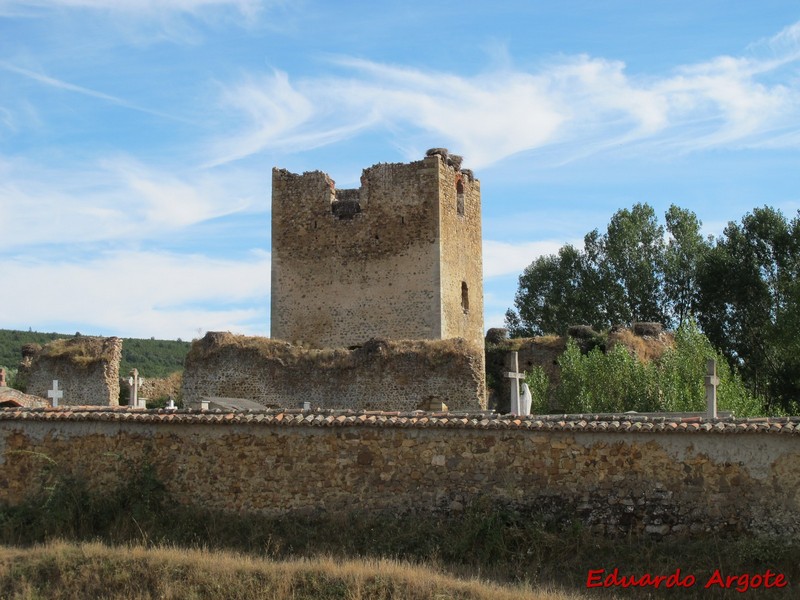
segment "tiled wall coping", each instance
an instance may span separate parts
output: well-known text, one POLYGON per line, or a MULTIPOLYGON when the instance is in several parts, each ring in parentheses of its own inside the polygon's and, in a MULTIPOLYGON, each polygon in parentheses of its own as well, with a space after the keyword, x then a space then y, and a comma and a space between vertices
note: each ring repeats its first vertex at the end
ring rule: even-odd
POLYGON ((728 434, 757 433, 800 434, 800 417, 724 418, 711 420, 700 417, 651 416, 625 414, 615 415, 534 415, 526 417, 480 413, 347 411, 341 410, 318 411, 295 409, 268 409, 256 411, 138 410, 102 407, 61 407, 57 408, 0 408, 0 421, 113 421, 155 424, 245 424, 284 427, 374 427, 427 429, 514 430, 544 432, 549 431, 619 433, 719 433, 728 434))

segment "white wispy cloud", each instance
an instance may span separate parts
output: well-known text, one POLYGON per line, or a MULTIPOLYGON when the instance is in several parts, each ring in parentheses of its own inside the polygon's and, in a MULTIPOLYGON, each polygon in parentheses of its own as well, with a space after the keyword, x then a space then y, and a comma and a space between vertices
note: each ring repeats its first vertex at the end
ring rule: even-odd
POLYGON ((94 165, 72 169, 66 166, 59 168, 0 160, 0 216, 4 225, 3 234, 0 238, 0 251, 45 244, 69 244, 113 240, 120 242, 151 239, 220 217, 241 212, 267 212, 266 188, 268 181, 257 173, 243 173, 237 170, 189 172, 182 175, 145 165, 129 157, 120 157, 98 161, 94 165))
POLYGON ((4 61, 0 61, 0 68, 17 74, 38 82, 46 86, 79 94, 99 99, 118 106, 164 118, 177 121, 187 122, 186 119, 160 111, 143 107, 115 96, 85 87, 73 84, 47 75, 43 73, 20 67, 4 61))
POLYGON ((250 30, 257 29, 276 29, 265 16, 281 8, 285 14, 290 14, 299 9, 300 2, 291 3, 286 0, 0 0, 0 18, 46 19, 51 18, 93 24, 95 28, 92 39, 98 46, 106 49, 118 46, 130 46, 139 47, 162 42, 184 46, 200 46, 206 40, 209 31, 229 26, 250 30))
POLYGON ((254 16, 264 7, 265 2, 261 0, 111 0, 0 0, 0 14, 14 14, 51 9, 86 9, 106 12, 157 14, 167 12, 175 12, 194 13, 205 9, 223 7, 232 8, 247 16, 254 16))
POLYGON ((510 68, 466 76, 348 58, 334 58, 331 63, 344 74, 292 79, 278 70, 270 76, 249 75, 228 87, 222 95, 221 106, 242 120, 241 133, 217 140, 212 150, 215 164, 233 160, 267 149, 300 150, 350 137, 363 130, 385 128, 417 153, 433 140, 441 140, 468 157, 469 166, 482 167, 523 151, 551 147, 565 161, 610 148, 635 147, 637 152, 650 145, 653 152, 683 152, 721 146, 797 145, 800 126, 800 83, 790 70, 800 59, 800 24, 794 24, 760 44, 771 50, 740 57, 719 56, 700 63, 683 65, 663 75, 631 76, 622 62, 582 55, 557 57, 532 72, 510 68))
POLYGON ((484 278, 490 278, 505 275, 521 273, 526 267, 540 256, 557 253, 563 243, 556 241, 544 241, 513 243, 490 240, 483 240, 483 270, 484 278))
POLYGON ((505 312, 487 312, 484 318, 484 330, 487 330, 491 328, 501 328, 505 327, 505 312))
POLYGON ((195 254, 188 255, 152 252, 113 252, 85 262, 67 259, 53 261, 19 258, 4 259, 3 275, 5 282, 24 281, 41 281, 40 287, 22 293, 4 294, 1 301, 3 314, 24 328, 26 322, 37 323, 45 313, 51 322, 83 323, 99 334, 149 337, 156 331, 160 337, 189 339, 197 334, 197 330, 227 330, 244 333, 264 333, 268 315, 270 280, 270 255, 266 252, 254 252, 248 260, 223 260, 195 254), (253 322, 262 324, 254 329, 253 322), (264 308, 252 309, 253 304, 264 308))
POLYGON ((286 73, 276 70, 269 75, 257 76, 249 75, 236 86, 222 89, 221 102, 224 107, 241 115, 244 122, 241 133, 232 138, 226 136, 216 141, 211 152, 213 157, 205 166, 210 167, 234 161, 256 153, 265 148, 272 148, 288 151, 307 150, 343 139, 366 127, 369 121, 357 120, 333 127, 307 128, 306 123, 319 118, 319 108, 314 106, 311 99, 292 86, 286 73))

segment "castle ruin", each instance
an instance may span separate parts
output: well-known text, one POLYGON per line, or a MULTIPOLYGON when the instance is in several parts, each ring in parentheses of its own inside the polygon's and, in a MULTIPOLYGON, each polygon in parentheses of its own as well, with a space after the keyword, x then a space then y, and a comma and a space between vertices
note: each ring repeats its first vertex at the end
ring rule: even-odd
POLYGON ((271 337, 300 342, 319 348, 357 346, 372 338, 405 340, 462 338, 482 349, 483 343, 483 309, 480 184, 469 170, 460 170, 461 157, 451 157, 445 149, 431 149, 423 160, 405 164, 378 164, 363 170, 360 188, 337 190, 329 176, 318 171, 297 175, 276 167, 273 171, 272 215, 272 278, 271 337))
POLYGON ((106 338, 87 336, 77 336, 73 338, 55 340, 41 347, 36 344, 27 344, 22 347, 23 359, 19 367, 18 381, 29 395, 45 398, 54 380, 58 380, 66 395, 60 404, 75 406, 118 406, 120 390, 119 381, 119 370, 122 352, 122 339, 115 337, 106 338))
POLYGON ((184 397, 195 400, 198 395, 247 398, 262 404, 292 406, 309 400, 315 407, 363 409, 442 409, 473 410, 485 408, 485 362, 483 348, 483 306, 480 183, 469 170, 461 169, 461 159, 444 149, 431 149, 422 160, 410 163, 377 164, 364 170, 359 189, 337 189, 329 175, 316 170, 298 175, 277 167, 273 171, 272 202, 272 251, 271 342, 214 334, 195 342, 187 360, 183 383, 184 397))

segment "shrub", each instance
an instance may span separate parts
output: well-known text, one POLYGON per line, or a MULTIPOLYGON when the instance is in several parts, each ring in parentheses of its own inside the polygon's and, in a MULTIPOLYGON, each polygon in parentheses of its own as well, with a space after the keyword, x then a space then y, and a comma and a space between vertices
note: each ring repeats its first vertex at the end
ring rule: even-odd
POLYGON ((706 409, 704 383, 707 359, 714 358, 717 363, 717 373, 720 380, 717 392, 719 410, 731 410, 738 417, 752 416, 760 413, 760 404, 745 388, 738 374, 731 370, 726 360, 714 348, 693 322, 688 322, 675 333, 675 348, 668 348, 659 359, 645 362, 635 357, 622 345, 615 345, 604 354, 598 347, 584 355, 574 340, 569 340, 565 351, 560 358, 561 382, 555 393, 556 402, 563 411, 573 413, 627 412, 678 412, 701 411, 706 409))
POLYGON ((531 409, 531 414, 547 414, 550 410, 549 399, 550 383, 549 378, 545 370, 540 366, 536 366, 526 372, 526 377, 524 382, 528 384, 532 398, 531 409))

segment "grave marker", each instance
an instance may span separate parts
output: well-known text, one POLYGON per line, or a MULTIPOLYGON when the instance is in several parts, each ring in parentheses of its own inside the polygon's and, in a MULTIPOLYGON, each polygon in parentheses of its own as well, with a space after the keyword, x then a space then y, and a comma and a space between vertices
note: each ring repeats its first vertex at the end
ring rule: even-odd
POLYGON ((145 379, 139 378, 138 369, 134 368, 131 372, 131 376, 128 381, 130 388, 130 397, 129 406, 133 408, 146 408, 146 404, 142 401, 141 403, 138 396, 138 391, 145 379))
POLYGON ((719 383, 719 379, 716 372, 716 361, 710 358, 707 362, 707 374, 705 378, 705 389, 707 405, 707 418, 713 419, 717 418, 717 405, 716 390, 719 383))
POLYGON ((518 363, 518 352, 513 352, 512 355, 513 371, 505 373, 505 377, 512 379, 511 388, 511 398, 510 413, 516 415, 523 416, 529 413, 523 410, 520 395, 519 382, 525 378, 525 374, 519 372, 518 363))
POLYGON ((58 403, 61 398, 63 398, 63 391, 58 389, 58 380, 53 380, 52 384, 53 388, 47 392, 48 397, 52 399, 52 407, 58 407, 58 403))

